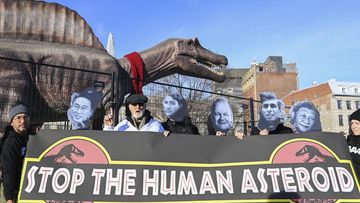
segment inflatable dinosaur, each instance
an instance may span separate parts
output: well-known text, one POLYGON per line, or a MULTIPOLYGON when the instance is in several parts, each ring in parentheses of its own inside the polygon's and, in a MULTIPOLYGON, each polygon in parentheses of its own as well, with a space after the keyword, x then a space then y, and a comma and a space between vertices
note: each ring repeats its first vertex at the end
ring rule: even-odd
MULTIPOLYGON (((125 58, 116 59, 107 53, 100 41, 94 34, 91 28, 77 12, 59 4, 39 1, 21 0, 0 0, 0 128, 4 126, 10 108, 16 104, 23 103, 31 107, 33 114, 32 121, 39 122, 55 120, 53 118, 66 118, 66 109, 68 108, 70 96, 72 92, 81 90, 92 85, 92 81, 105 81, 106 86, 103 91, 102 107, 108 108, 111 79, 108 75, 97 74, 71 70, 71 68, 110 73, 118 73, 123 78, 130 78, 132 74, 131 63, 125 58), (60 67, 70 67, 66 69, 60 67)), ((225 80, 224 74, 213 70, 212 66, 223 67, 227 66, 227 57, 216 54, 202 47, 197 39, 168 39, 151 48, 138 52, 143 62, 143 77, 146 82, 150 82, 172 74, 177 73, 221 82, 225 80)), ((118 84, 116 90, 120 97, 131 91, 131 85, 118 84)))

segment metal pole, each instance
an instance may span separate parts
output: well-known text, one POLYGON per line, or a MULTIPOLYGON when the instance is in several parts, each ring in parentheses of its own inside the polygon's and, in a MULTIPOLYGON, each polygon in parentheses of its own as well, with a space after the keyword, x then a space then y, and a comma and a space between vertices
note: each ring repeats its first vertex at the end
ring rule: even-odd
POLYGON ((254 102, 253 98, 250 98, 250 118, 251 126, 251 130, 252 132, 255 128, 255 123, 254 108, 254 102))
POLYGON ((244 131, 244 135, 247 135, 247 122, 245 121, 243 121, 244 131))
POLYGON ((116 116, 114 121, 116 122, 113 124, 117 125, 119 122, 119 115, 120 103, 119 101, 121 92, 120 94, 120 85, 121 77, 119 72, 117 72, 116 75, 116 81, 115 88, 116 86, 115 93, 116 91, 115 100, 115 108, 116 106, 114 113, 116 116))
POLYGON ((116 95, 115 91, 116 87, 116 73, 114 72, 112 73, 111 90, 111 107, 113 111, 113 116, 112 121, 113 119, 114 123, 115 126, 118 122, 118 115, 116 109, 117 105, 116 107, 116 95))

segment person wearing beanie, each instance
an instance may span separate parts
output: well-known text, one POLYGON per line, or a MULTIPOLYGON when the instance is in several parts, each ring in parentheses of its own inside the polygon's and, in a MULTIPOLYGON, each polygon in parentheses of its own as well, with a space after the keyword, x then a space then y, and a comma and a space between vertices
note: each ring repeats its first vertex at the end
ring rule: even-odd
POLYGON ((2 139, 3 145, 2 144, 1 158, 3 185, 3 192, 7 203, 11 203, 16 202, 17 197, 20 185, 21 171, 23 166, 23 162, 26 152, 27 148, 27 144, 29 137, 29 133, 31 113, 30 109, 22 104, 21 104, 11 108, 8 119, 10 125, 6 127, 6 132, 2 139))
POLYGON ((358 180, 360 181, 360 109, 358 109, 350 115, 349 120, 350 123, 349 134, 347 138, 347 141, 349 148, 352 160, 354 164, 358 180))
MULTIPOLYGON (((162 127, 161 123, 156 120, 151 116, 149 111, 146 108, 146 103, 148 102, 148 98, 141 94, 131 94, 126 98, 125 103, 126 108, 125 113, 126 118, 114 127, 111 125, 113 124, 112 117, 112 113, 105 116, 104 121, 104 126, 103 131, 109 131, 113 130, 116 131, 143 131, 160 132, 164 132, 164 128, 162 127)), ((166 136, 168 135, 168 131, 163 134, 166 136)))

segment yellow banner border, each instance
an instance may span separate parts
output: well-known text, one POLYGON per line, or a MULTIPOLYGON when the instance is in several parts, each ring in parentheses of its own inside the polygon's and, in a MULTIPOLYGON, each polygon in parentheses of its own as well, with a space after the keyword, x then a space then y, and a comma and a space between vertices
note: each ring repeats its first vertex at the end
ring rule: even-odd
MULTIPOLYGON (((109 164, 120 165, 130 165, 153 166, 160 166, 183 167, 205 168, 226 167, 258 165, 272 164, 272 161, 277 152, 284 146, 290 143, 302 141, 311 142, 315 143, 323 147, 332 154, 339 163, 345 164, 349 164, 352 171, 354 177, 357 177, 351 160, 342 160, 328 147, 319 141, 307 138, 297 138, 288 140, 280 144, 272 153, 268 161, 263 161, 242 162, 220 163, 195 163, 173 162, 145 161, 120 161, 112 160, 107 150, 97 141, 88 137, 82 136, 71 136, 59 140, 46 149, 38 158, 25 158, 22 173, 22 177, 24 177, 26 171, 26 167, 29 162, 40 162, 43 157, 52 149, 56 146, 66 141, 73 140, 85 140, 90 142, 98 146, 104 153, 109 163, 109 164)), ((113 202, 93 201, 93 203, 205 203, 207 202, 228 203, 232 202, 237 203, 244 203, 267 202, 282 202, 295 203, 290 199, 249 199, 245 200, 241 199, 242 200, 207 200, 173 201, 147 202, 142 201, 140 202, 113 202)), ((46 203, 45 200, 21 200, 20 196, 23 184, 24 178, 21 179, 18 201, 20 203, 46 203)), ((338 199, 335 203, 352 202, 360 202, 360 199, 338 199)), ((360 188, 359 181, 355 178, 356 185, 360 194, 360 188)))

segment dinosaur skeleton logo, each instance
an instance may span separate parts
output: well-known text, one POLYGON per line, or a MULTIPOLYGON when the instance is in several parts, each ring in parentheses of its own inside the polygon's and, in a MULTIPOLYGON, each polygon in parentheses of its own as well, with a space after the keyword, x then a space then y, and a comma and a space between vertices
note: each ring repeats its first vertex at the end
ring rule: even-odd
POLYGON ((84 152, 78 148, 73 144, 68 144, 63 147, 62 146, 60 150, 57 154, 53 155, 46 156, 43 160, 45 162, 53 163, 66 164, 72 164, 77 163, 77 160, 73 158, 76 157, 84 157, 84 152))
MULTIPOLYGON (((281 163, 322 163, 335 162, 336 160, 332 153, 324 147, 319 144, 313 142, 307 141, 298 141, 294 142, 284 145, 275 155, 273 161, 274 164, 281 163)), ((294 202, 299 203, 334 203, 338 200, 334 199, 293 199, 294 202)))
POLYGON ((316 146, 309 145, 305 145, 305 146, 295 153, 295 156, 300 157, 304 157, 304 163, 319 163, 326 162, 335 161, 334 157, 323 154, 320 151, 316 146))
MULTIPOLYGON (((108 161, 105 155, 101 149, 93 143, 85 140, 77 140, 76 139, 72 140, 66 141, 54 147, 46 154, 42 160, 43 162, 53 164, 108 164, 108 161)), ((45 200, 46 203, 91 203, 91 201, 84 201, 62 200, 45 200)))

